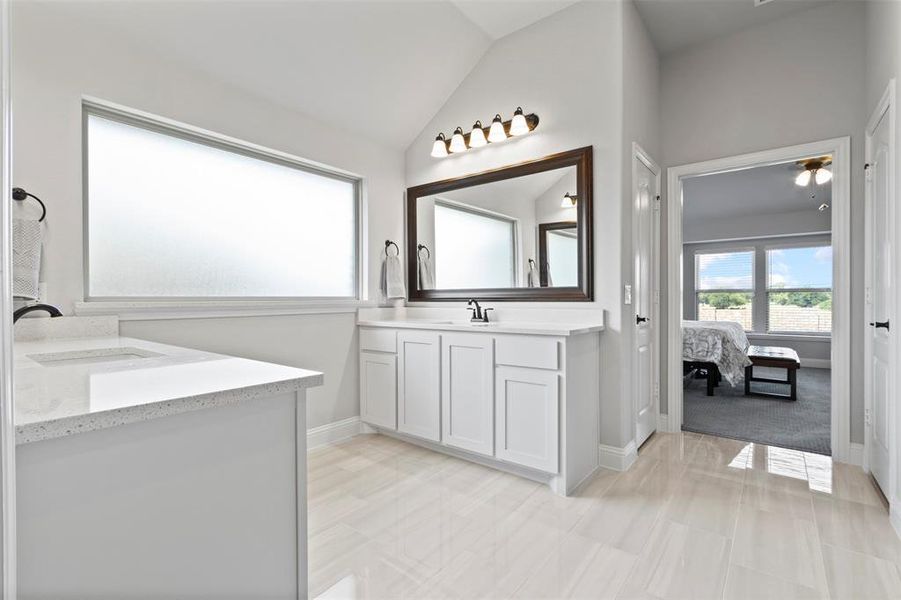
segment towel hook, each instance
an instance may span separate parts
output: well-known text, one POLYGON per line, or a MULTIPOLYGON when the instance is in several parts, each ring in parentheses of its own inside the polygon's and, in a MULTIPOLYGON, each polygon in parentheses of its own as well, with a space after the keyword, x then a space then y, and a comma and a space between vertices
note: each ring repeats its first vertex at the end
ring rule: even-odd
POLYGON ((14 187, 12 190, 12 198, 16 201, 23 201, 30 197, 37 201, 40 204, 42 211, 41 217, 37 220, 41 222, 45 219, 46 213, 46 207, 42 201, 36 196, 28 192, 22 188, 14 187))
POLYGON ((417 249, 418 253, 421 253, 421 250, 425 249, 427 253, 427 258, 431 258, 429 257, 431 256, 429 248, 423 244, 418 244, 417 249))
POLYGON ((397 257, 400 254, 398 245, 394 242, 390 240, 386 240, 385 243, 385 248, 386 256, 388 256, 388 250, 391 245, 393 245, 397 251, 397 257))

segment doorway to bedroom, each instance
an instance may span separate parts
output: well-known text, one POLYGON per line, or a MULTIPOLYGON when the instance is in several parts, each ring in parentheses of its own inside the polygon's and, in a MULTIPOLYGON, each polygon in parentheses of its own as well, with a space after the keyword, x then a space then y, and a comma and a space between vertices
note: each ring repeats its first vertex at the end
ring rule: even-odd
POLYGON ((676 180, 681 189, 681 282, 680 368, 670 378, 680 377, 682 430, 826 455, 833 455, 833 352, 835 264, 833 246, 834 203, 842 194, 834 194, 835 153, 818 150, 782 159, 764 152, 757 163, 749 160, 739 167, 692 171, 676 180))

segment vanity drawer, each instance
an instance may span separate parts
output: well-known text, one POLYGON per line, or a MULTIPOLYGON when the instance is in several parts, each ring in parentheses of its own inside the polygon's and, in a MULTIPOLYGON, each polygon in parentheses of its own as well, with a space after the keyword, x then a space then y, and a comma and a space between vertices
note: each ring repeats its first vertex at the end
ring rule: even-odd
POLYGON ((513 336, 497 336, 495 350, 496 364, 501 365, 557 370, 559 366, 559 345, 557 340, 553 338, 532 336, 512 335, 513 336))
POLYGON ((361 328, 359 334, 360 350, 392 353, 396 353, 397 349, 397 330, 372 328, 373 329, 361 328))

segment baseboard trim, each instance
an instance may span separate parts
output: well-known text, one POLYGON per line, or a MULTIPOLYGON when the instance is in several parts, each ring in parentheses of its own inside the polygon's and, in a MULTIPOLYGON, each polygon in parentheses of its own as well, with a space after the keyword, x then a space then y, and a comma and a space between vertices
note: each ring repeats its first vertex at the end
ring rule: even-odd
POLYGON ((364 432, 364 427, 368 427, 363 424, 359 416, 355 416, 307 430, 307 451, 351 438, 364 432))
POLYGON ((852 442, 849 447, 848 464, 857 465, 855 466, 864 467, 864 445, 862 444, 852 442))
POLYGON ((831 359, 824 359, 804 358, 800 358, 802 368, 803 367, 827 369, 831 369, 831 359))
POLYGON ((627 471, 637 459, 637 448, 634 440, 631 440, 626 446, 621 448, 602 444, 599 445, 599 460, 600 466, 611 470, 620 471, 627 471))

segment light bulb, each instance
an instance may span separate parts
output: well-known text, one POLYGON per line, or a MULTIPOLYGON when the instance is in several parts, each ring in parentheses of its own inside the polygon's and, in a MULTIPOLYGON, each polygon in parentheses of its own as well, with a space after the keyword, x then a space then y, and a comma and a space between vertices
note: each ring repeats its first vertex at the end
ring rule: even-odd
POLYGON ((469 144, 470 148, 475 148, 487 145, 487 141, 480 121, 476 121, 471 131, 469 144))
POLYGON ((832 172, 825 168, 821 168, 816 170, 815 177, 816 184, 822 185, 828 182, 832 179, 832 172))
POLYGON ((577 196, 572 196, 569 192, 565 193, 561 202, 561 208, 572 208, 576 206, 577 196))
POLYGON ((446 157, 448 154, 446 142, 446 139, 443 133, 439 133, 434 142, 431 154, 432 157, 439 158, 446 157))
POLYGON ((809 183, 811 178, 811 171, 805 170, 797 176, 795 180, 795 184, 802 187, 806 187, 809 183))
POLYGON ((527 123, 521 107, 517 107, 512 119, 510 129, 510 134, 513 136, 517 136, 529 133, 530 130, 527 123))
POLYGON ((493 120, 489 130, 488 138, 488 142, 494 143, 502 141, 506 139, 507 135, 504 129, 502 120, 499 114, 497 114, 493 120))
POLYGON ((453 153, 458 153, 467 150, 466 142, 463 135, 463 131, 461 127, 457 127, 455 130, 450 142, 449 150, 453 153))

